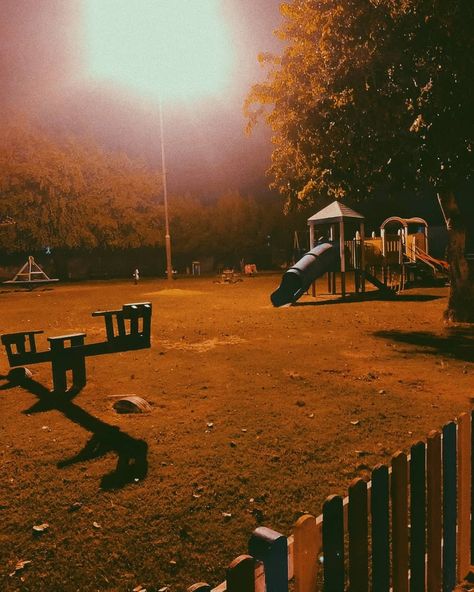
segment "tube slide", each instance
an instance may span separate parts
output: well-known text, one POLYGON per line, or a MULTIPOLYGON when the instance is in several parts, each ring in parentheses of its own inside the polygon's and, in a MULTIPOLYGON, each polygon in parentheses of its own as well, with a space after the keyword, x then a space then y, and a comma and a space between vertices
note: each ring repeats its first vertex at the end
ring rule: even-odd
POLYGON ((285 272, 280 285, 278 289, 271 294, 271 298, 272 304, 276 307, 282 306, 296 302, 306 291, 314 280, 323 275, 328 271, 332 271, 336 270, 339 260, 339 250, 329 243, 324 243, 317 246, 307 253, 292 267, 285 272))

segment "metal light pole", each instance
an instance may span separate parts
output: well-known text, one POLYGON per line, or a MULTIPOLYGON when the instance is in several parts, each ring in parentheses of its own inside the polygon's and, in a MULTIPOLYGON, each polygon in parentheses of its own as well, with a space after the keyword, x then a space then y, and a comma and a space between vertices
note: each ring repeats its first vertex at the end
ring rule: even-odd
POLYGON ((161 140, 162 179, 165 220, 165 241, 166 263, 167 280, 173 280, 173 272, 171 254, 171 239, 169 226, 168 205, 167 185, 165 156, 164 137, 163 112, 161 97, 159 103, 160 136, 161 140))

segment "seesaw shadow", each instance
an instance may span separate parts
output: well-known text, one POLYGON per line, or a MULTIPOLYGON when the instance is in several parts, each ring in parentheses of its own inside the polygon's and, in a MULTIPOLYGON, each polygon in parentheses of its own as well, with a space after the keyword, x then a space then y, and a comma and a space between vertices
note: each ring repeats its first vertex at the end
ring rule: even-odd
POLYGON ((444 335, 418 331, 411 332, 395 331, 376 331, 373 336, 379 337, 393 341, 420 347, 419 353, 437 355, 443 355, 467 362, 474 362, 474 328, 454 327, 450 327, 445 330, 444 335))
POLYGON ((90 432, 92 436, 83 448, 76 454, 57 463, 57 468, 64 468, 77 463, 89 461, 104 456, 110 452, 116 453, 118 457, 115 469, 101 478, 101 488, 105 490, 118 489, 129 483, 146 478, 148 471, 148 462, 147 458, 148 444, 143 440, 134 438, 116 427, 110 425, 87 412, 72 401, 73 397, 79 393, 78 389, 65 393, 54 393, 38 382, 28 377, 0 376, 0 379, 7 379, 7 384, 0 386, 0 390, 4 390, 18 386, 36 396, 38 400, 33 406, 22 413, 29 414, 55 410, 63 414, 66 418, 90 432))

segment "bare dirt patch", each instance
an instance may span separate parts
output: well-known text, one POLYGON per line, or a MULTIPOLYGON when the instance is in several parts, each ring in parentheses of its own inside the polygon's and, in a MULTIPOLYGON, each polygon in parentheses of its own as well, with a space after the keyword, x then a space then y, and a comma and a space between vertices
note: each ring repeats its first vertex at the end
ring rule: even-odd
MULTIPOLYGON (((60 286, 35 292, 0 293, 0 333, 43 328, 48 336, 77 331, 86 331, 89 343, 106 337, 99 319, 90 317, 92 310, 116 308, 127 302, 153 301, 152 349, 87 359, 88 386, 71 401, 50 401, 44 388, 52 386, 49 365, 30 366, 37 388, 26 390, 0 380, 0 458, 0 586, 1 590, 128 591, 141 584, 151 591, 167 586, 174 592, 203 579, 214 585, 222 581, 227 563, 244 551, 253 528, 263 523, 288 535, 296 518, 305 510, 317 515, 327 494, 343 492, 351 479, 401 449, 471 406, 474 348, 474 333, 467 327, 444 328, 441 319, 448 289, 438 288, 409 291, 396 301, 372 300, 334 304, 327 300, 317 305, 306 295, 299 306, 275 310, 269 303, 269 295, 279 282, 279 276, 253 277, 232 285, 213 284, 213 278, 177 280, 170 289, 165 280, 132 283, 104 282, 60 286), (107 477, 116 467, 117 457, 146 442, 147 476, 135 482, 107 487, 107 477), (151 414, 116 414, 111 403, 117 394, 136 394, 152 404, 151 414), (50 525, 39 535, 32 534, 34 525, 50 525), (32 561, 17 571, 18 561, 32 561)), ((7 356, 0 352, 0 374, 8 374, 7 356)))

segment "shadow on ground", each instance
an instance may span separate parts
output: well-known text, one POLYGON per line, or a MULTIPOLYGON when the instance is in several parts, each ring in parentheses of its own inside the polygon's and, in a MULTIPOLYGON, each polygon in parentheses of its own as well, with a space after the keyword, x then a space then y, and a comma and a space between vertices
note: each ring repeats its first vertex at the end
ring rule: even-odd
POLYGON ((36 396, 38 400, 33 406, 23 412, 29 414, 55 410, 61 412, 66 418, 93 434, 82 450, 73 456, 56 463, 59 469, 76 463, 89 461, 103 456, 110 452, 115 452, 118 457, 116 468, 101 478, 101 489, 117 489, 137 480, 142 480, 147 476, 148 468, 147 454, 149 445, 143 440, 134 438, 122 431, 118 427, 110 425, 87 412, 71 400, 80 392, 76 390, 58 394, 52 392, 38 382, 28 377, 12 373, 0 378, 7 381, 0 387, 0 391, 16 387, 20 387, 36 396))
POLYGON ((343 298, 340 296, 336 296, 332 299, 325 294, 322 299, 309 302, 297 302, 292 304, 291 306, 299 307, 308 306, 320 306, 347 303, 355 302, 374 301, 414 302, 428 302, 442 298, 443 296, 423 294, 393 294, 374 291, 375 292, 366 292, 364 295, 360 294, 352 294, 343 298))
POLYGON ((438 334, 427 332, 380 331, 374 333, 374 336, 401 343, 417 346, 421 348, 419 352, 425 354, 442 355, 451 357, 468 362, 474 362, 474 328, 456 327, 446 328, 444 334, 438 334))

